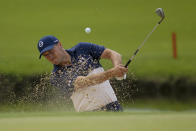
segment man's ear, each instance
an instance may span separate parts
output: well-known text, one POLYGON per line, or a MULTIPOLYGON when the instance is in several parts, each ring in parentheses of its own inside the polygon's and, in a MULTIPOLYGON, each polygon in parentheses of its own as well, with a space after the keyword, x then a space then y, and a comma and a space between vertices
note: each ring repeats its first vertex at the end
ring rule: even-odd
POLYGON ((62 48, 64 47, 62 45, 60 41, 57 45, 62 48))
POLYGON ((61 42, 57 43, 62 47, 62 46, 61 42))

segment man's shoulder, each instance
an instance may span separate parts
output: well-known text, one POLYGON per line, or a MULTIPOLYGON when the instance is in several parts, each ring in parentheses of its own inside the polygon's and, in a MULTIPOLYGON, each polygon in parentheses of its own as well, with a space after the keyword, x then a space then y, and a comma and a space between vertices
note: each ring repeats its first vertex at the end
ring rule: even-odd
POLYGON ((74 47, 81 49, 79 48, 86 48, 91 47, 92 43, 86 42, 81 42, 79 43, 74 47))
POLYGON ((86 48, 91 46, 92 44, 93 43, 83 42, 79 42, 79 43, 72 47, 73 48, 68 49, 68 51, 72 51, 73 52, 77 50, 80 50, 82 48, 86 48))

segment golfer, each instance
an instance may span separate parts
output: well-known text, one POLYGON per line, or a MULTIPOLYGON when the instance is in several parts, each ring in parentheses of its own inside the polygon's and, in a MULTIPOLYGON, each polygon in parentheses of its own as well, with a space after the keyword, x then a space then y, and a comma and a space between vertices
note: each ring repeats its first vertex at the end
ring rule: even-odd
POLYGON ((43 56, 51 63, 54 65, 53 72, 51 76, 51 83, 55 86, 64 91, 71 99, 73 103, 74 107, 77 112, 106 110, 104 111, 122 111, 122 108, 119 103, 113 89, 110 84, 109 79, 116 77, 123 77, 127 73, 128 69, 123 66, 121 62, 121 55, 118 53, 110 49, 108 49, 103 46, 98 45, 90 43, 82 42, 78 44, 70 49, 64 49, 61 43, 56 37, 52 36, 46 36, 41 38, 38 43, 38 47, 40 54, 39 58, 43 56), (99 61, 101 59, 107 59, 112 61, 114 67, 106 71, 105 72, 99 61))

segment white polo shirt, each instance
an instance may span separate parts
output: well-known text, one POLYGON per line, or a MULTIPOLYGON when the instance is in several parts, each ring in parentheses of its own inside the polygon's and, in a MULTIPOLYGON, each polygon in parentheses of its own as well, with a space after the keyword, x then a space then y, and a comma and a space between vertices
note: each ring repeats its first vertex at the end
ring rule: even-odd
MULTIPOLYGON (((92 86, 87 87, 85 88, 81 88, 76 91, 74 91, 71 97, 72 101, 73 101, 74 107, 77 112, 90 111, 94 110, 99 109, 104 106, 112 102, 117 101, 117 98, 112 87, 109 82, 109 80, 107 80, 102 83, 92 86)), ((101 67, 94 69, 93 71, 88 74, 88 75, 95 74, 102 72, 104 72, 104 69, 101 67)))

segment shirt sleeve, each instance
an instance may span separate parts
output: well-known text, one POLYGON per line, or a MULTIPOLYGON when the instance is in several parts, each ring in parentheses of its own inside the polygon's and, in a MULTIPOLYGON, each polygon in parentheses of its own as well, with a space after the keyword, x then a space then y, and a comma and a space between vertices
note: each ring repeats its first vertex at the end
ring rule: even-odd
POLYGON ((95 59, 100 59, 100 58, 102 54, 105 49, 105 47, 100 45, 93 44, 91 43, 82 42, 78 44, 79 48, 80 49, 85 52, 82 53, 88 53, 95 59))

